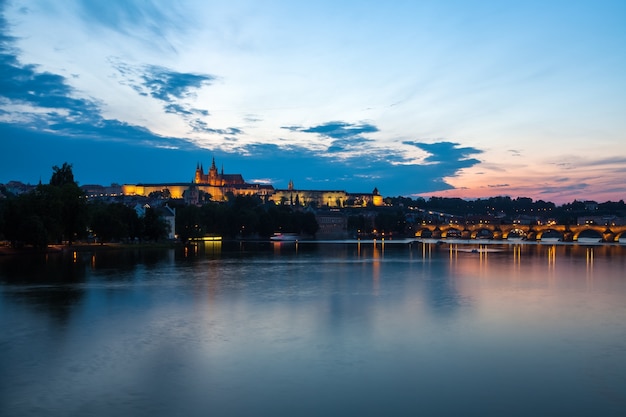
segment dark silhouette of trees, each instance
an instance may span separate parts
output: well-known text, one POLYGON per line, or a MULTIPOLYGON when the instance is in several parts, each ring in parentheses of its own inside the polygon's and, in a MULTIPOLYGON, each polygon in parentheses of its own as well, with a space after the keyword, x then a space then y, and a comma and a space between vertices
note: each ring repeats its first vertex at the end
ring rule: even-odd
POLYGON ((165 238, 167 235, 167 226, 164 220, 157 213, 156 209, 152 208, 146 208, 144 217, 143 218, 143 234, 146 239, 152 241, 158 241, 165 238))
POLYGON ((53 173, 51 178, 49 184, 53 186, 62 186, 68 184, 76 184, 73 173, 72 169, 72 165, 64 162, 60 168, 56 165, 52 167, 53 173))
POLYGON ((133 240, 142 236, 143 228, 143 223, 138 216, 136 211, 132 208, 120 203, 98 203, 89 204, 90 219, 89 224, 95 238, 101 242, 107 242, 133 240))
POLYGON ((306 235, 314 235, 319 227, 313 213, 292 208, 288 206, 278 206, 272 203, 263 203, 258 196, 231 196, 227 203, 209 203, 199 207, 191 205, 177 207, 176 226, 176 232, 181 240, 185 241, 191 238, 214 234, 229 238, 239 237, 244 238, 256 237, 267 238, 277 231, 298 233, 306 235))
POLYGON ((71 165, 64 163, 61 168, 54 166, 50 183, 46 185, 40 184, 31 192, 12 197, 4 204, 4 234, 13 246, 28 244, 38 247, 44 247, 53 242, 61 243, 65 240, 71 245, 74 240, 85 235, 86 229, 87 210, 82 192, 74 180, 71 165))

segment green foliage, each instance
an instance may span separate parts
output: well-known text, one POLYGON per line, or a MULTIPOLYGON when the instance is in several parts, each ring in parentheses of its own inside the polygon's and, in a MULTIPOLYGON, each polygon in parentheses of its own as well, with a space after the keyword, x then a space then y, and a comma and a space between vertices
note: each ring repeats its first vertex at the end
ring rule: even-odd
POLYGON ((151 241, 158 241, 165 238, 167 235, 167 226, 165 222, 157 213, 155 209, 151 208, 147 208, 143 220, 143 225, 144 227, 143 234, 145 238, 151 241))
POLYGON ((254 237, 267 238, 277 231, 299 233, 309 235, 314 235, 319 227, 313 213, 294 210, 288 206, 277 206, 272 203, 264 204, 261 199, 255 196, 232 196, 226 204, 216 203, 210 203, 200 207, 192 206, 185 206, 177 208, 176 225, 176 232, 181 240, 185 241, 191 238, 214 234, 229 238, 242 237, 254 237))
POLYGON ((405 223, 405 216, 402 210, 399 210, 383 210, 379 211, 375 218, 375 226, 378 231, 387 233, 391 232, 400 233, 404 233, 405 223))
POLYGON ((49 183, 53 186, 62 186, 68 184, 72 184, 77 185, 74 179, 72 169, 72 165, 64 162, 62 166, 63 167, 53 166, 53 173, 49 183))
POLYGON ((53 242, 61 242, 65 240, 70 244, 77 238, 84 236, 86 223, 87 212, 82 192, 74 180, 71 165, 64 163, 62 167, 53 166, 53 174, 49 185, 38 185, 32 192, 10 197, 3 205, 4 236, 15 246, 27 244, 37 247, 44 247, 53 242))
POLYGON ((109 204, 101 203, 96 203, 89 206, 90 216, 90 227, 96 238, 101 242, 107 242, 133 240, 135 238, 141 236, 143 227, 140 219, 139 219, 135 210, 121 203, 113 203, 109 204))

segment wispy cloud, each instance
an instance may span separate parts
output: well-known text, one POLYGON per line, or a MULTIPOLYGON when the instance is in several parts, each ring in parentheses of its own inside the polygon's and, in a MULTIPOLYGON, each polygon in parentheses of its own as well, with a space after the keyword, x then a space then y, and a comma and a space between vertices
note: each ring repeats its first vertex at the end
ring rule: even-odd
POLYGON ((184 23, 186 19, 179 13, 177 2, 170 2, 148 1, 136 2, 121 0, 109 0, 105 2, 86 0, 77 0, 79 13, 84 21, 91 26, 105 28, 143 41, 153 47, 164 47, 169 50, 176 50, 168 40, 169 33, 184 31, 186 26, 184 23), (160 42, 155 42, 155 37, 160 42))
POLYGON ((286 129, 292 131, 317 134, 318 136, 333 139, 327 151, 332 153, 353 150, 357 147, 360 147, 367 143, 373 142, 372 140, 364 136, 364 134, 378 132, 378 128, 374 124, 364 123, 357 124, 339 121, 332 121, 323 124, 309 127, 295 126, 283 127, 286 129))
POLYGON ((445 141, 430 143, 411 141, 405 141, 404 144, 414 146, 430 154, 423 160, 428 163, 446 167, 452 167, 455 169, 468 168, 481 162, 479 160, 471 157, 473 155, 482 153, 483 151, 479 149, 471 147, 460 147, 459 143, 445 141))
POLYGON ((195 90, 211 83, 216 78, 212 75, 191 73, 177 72, 160 66, 152 65, 142 66, 143 72, 141 76, 142 81, 141 86, 145 88, 150 95, 155 98, 166 102, 170 102, 174 99, 182 99, 187 98, 193 95, 195 90))
POLYGON ((153 65, 132 65, 112 56, 108 61, 121 77, 120 84, 129 86, 140 95, 151 97, 164 103, 164 109, 169 113, 175 113, 185 117, 195 115, 208 116, 209 112, 205 109, 199 109, 193 107, 185 101, 196 97, 197 90, 212 83, 217 77, 207 74, 178 72, 161 66, 153 65))
MULTIPOLYGON (((36 65, 24 64, 20 61, 18 49, 13 46, 14 38, 6 35, 7 25, 6 21, 2 15, 0 21, 0 93, 0 121, 7 123, 22 124, 29 129, 51 132, 69 137, 78 136, 91 139, 122 141, 165 147, 177 148, 191 146, 184 141, 174 138, 167 138, 156 135, 147 128, 133 125, 117 120, 103 119, 100 103, 93 99, 79 97, 80 93, 71 87, 64 76, 41 70, 36 65)), ((183 81, 172 89, 174 95, 184 95, 185 89, 183 81)), ((186 81, 189 86, 197 84, 197 80, 186 81)))

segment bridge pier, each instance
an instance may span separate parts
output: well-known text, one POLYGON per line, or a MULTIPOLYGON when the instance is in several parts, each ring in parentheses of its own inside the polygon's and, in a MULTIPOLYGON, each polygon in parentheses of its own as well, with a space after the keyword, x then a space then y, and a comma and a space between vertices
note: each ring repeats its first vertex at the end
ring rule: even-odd
POLYGON ((617 241, 615 239, 616 235, 610 231, 607 231, 602 234, 602 241, 608 243, 617 241))

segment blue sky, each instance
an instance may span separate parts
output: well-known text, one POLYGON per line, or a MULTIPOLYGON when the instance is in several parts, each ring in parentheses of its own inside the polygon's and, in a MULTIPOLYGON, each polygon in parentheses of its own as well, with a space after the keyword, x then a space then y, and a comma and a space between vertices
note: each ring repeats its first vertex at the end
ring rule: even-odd
POLYGON ((270 182, 281 189, 292 179, 297 187, 368 192, 377 187, 384 196, 443 196, 472 198, 502 195, 529 197, 563 203, 576 199, 617 200, 626 198, 626 4, 622 1, 503 1, 325 1, 311 2, 271 1, 117 0, 18 1, 0 0, 0 181, 47 182, 53 165, 71 162, 80 184, 138 183, 191 181, 197 162, 209 167, 212 157, 228 173, 241 173, 247 181, 270 182))

